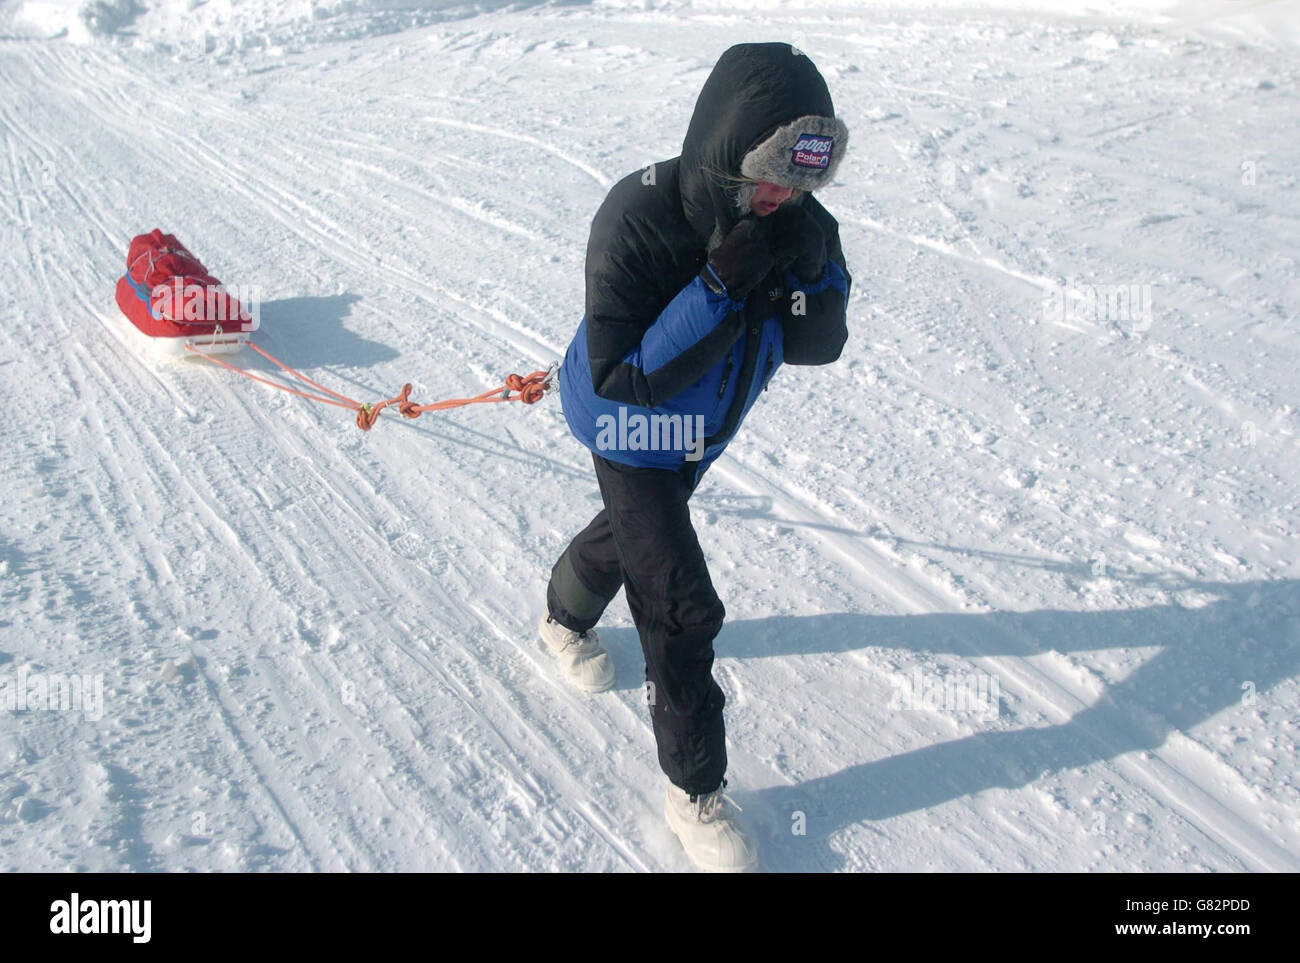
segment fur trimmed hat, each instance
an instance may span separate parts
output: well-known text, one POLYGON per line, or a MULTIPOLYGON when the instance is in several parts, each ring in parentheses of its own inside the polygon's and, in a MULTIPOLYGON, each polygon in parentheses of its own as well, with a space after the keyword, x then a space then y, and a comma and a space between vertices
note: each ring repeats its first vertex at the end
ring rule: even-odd
POLYGON ((847 146, 848 132, 846 125, 838 118, 813 115, 806 115, 778 127, 745 155, 741 165, 741 175, 752 180, 770 182, 783 186, 812 192, 830 184, 847 146))

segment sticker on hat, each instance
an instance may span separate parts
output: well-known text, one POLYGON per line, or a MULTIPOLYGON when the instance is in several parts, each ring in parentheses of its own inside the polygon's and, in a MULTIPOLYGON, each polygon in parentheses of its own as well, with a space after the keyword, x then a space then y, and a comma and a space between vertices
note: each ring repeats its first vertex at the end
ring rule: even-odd
POLYGON ((812 134, 806 132, 801 134, 793 147, 791 161, 794 166, 817 169, 826 169, 829 165, 834 143, 834 138, 830 136, 812 134))

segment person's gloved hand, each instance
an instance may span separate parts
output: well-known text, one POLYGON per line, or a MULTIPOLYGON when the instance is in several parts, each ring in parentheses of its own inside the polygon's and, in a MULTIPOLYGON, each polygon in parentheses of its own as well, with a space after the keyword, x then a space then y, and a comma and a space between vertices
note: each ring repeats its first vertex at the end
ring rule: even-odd
POLYGON ((806 209, 799 205, 783 205, 764 219, 772 222, 772 249, 776 265, 782 268, 789 267, 800 281, 813 282, 820 278, 825 268, 827 255, 825 235, 819 223, 806 209))
POLYGON ((716 285, 709 271, 725 286, 725 292, 733 301, 742 301, 762 280, 775 264, 771 241, 771 226, 766 223, 772 217, 762 218, 747 216, 734 226, 719 245, 708 255, 708 263, 701 273, 706 283, 716 291, 716 285))

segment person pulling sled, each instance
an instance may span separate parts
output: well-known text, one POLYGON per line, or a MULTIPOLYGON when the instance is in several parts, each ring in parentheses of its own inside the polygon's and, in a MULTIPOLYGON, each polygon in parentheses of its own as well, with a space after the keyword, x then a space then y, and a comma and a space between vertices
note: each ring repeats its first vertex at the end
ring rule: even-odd
POLYGON ((552 568, 539 632, 571 683, 591 693, 613 686, 615 668, 594 627, 621 587, 641 638, 658 761, 668 778, 665 805, 667 821, 695 865, 710 871, 744 871, 757 866, 757 847, 723 792, 727 760, 721 690, 712 676, 713 642, 726 617, 689 516, 688 499, 781 364, 822 365, 837 361, 847 338, 846 308, 851 284, 835 220, 811 194, 830 183, 845 152, 849 131, 836 116, 826 83, 810 59, 787 43, 734 45, 720 57, 699 95, 679 156, 631 173, 614 185, 595 215, 586 254, 585 315, 567 351, 560 375, 562 407, 571 432, 590 450, 604 507, 565 549, 552 568))

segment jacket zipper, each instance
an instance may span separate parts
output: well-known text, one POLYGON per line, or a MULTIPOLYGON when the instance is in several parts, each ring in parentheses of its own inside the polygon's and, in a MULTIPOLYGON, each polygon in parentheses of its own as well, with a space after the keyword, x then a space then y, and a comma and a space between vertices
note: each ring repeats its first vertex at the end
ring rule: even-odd
POLYGON ((766 391, 772 374, 773 364, 772 354, 770 349, 767 358, 766 371, 763 390, 766 391))
MULTIPOLYGON (((757 339, 759 331, 758 325, 751 325, 748 330, 750 337, 746 339, 742 361, 742 369, 750 356, 751 348, 756 353, 759 346, 757 339)), ((717 432, 705 438, 706 449, 717 443, 727 425, 728 418, 732 410, 741 400, 738 395, 727 411, 723 412, 723 421, 717 432)), ((724 374, 723 386, 720 390, 719 399, 725 391, 725 387, 733 366, 734 356, 729 356, 727 367, 724 374)), ((757 359, 754 358, 752 367, 748 368, 750 380, 746 386, 746 393, 751 392, 757 368, 757 359)))
POLYGON ((728 356, 727 362, 717 395, 718 399, 722 399, 725 393, 734 362, 732 356, 728 356))

